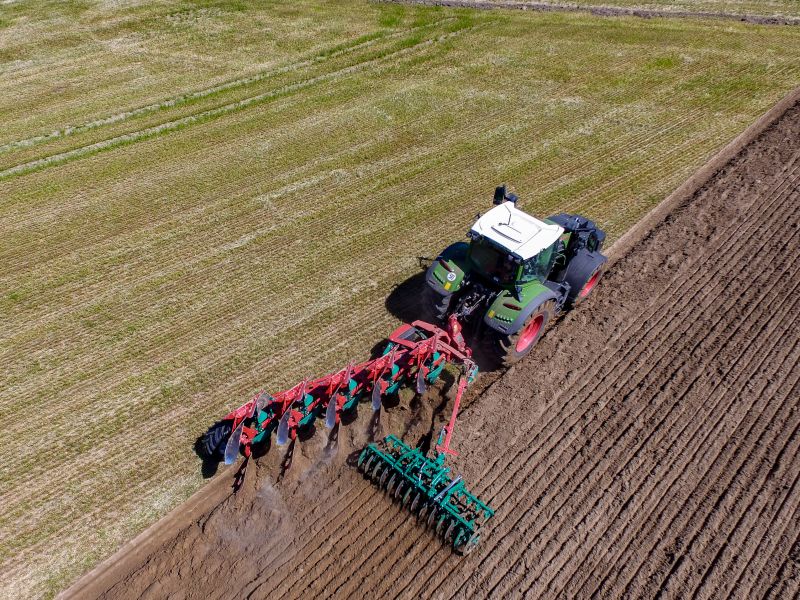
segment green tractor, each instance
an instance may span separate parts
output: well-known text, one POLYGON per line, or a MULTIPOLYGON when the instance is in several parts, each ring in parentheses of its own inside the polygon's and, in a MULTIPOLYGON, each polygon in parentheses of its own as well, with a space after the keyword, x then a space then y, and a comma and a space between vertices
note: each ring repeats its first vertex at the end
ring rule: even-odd
POLYGON ((574 307, 590 294, 600 279, 607 259, 601 252, 606 234, 592 222, 581 216, 562 213, 543 220, 537 219, 516 208, 517 195, 507 193, 505 185, 495 189, 494 208, 479 217, 467 235, 469 241, 451 244, 435 259, 427 270, 426 277, 430 307, 436 320, 446 321, 453 316, 471 326, 475 337, 487 341, 492 347, 491 354, 499 358, 504 365, 510 365, 528 354, 536 344, 551 319, 565 309, 574 307))

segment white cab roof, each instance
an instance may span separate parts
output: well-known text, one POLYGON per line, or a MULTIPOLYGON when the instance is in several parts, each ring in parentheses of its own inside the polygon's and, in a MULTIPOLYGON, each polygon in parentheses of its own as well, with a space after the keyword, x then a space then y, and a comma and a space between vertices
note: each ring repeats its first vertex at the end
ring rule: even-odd
POLYGON ((541 251, 554 243, 564 232, 563 228, 555 224, 548 224, 527 214, 520 210, 511 202, 506 202, 496 206, 480 217, 472 227, 472 231, 492 241, 523 260, 533 257, 541 251))

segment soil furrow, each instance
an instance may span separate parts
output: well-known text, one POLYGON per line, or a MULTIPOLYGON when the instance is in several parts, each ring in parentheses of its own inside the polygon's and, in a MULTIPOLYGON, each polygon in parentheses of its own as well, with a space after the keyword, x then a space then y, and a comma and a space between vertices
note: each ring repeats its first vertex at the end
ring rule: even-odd
MULTIPOLYGON (((784 509, 794 513, 800 504, 796 502, 793 510, 785 504, 791 498, 800 499, 800 467, 792 463, 790 473, 784 473, 783 479, 794 473, 794 480, 790 482, 778 482, 781 491, 774 490, 773 486, 762 488, 739 518, 732 532, 721 545, 702 577, 693 594, 693 598, 707 598, 727 596, 731 590, 720 590, 720 583, 725 587, 724 573, 729 568, 743 570, 738 562, 743 559, 745 566, 753 558, 756 550, 770 528, 788 524, 789 520, 783 513, 784 509), (757 515, 752 516, 757 500, 761 505, 757 515), (714 590, 710 589, 712 577, 718 583, 714 590), (749 530, 746 519, 749 515, 753 518, 749 530), (747 556, 741 557, 742 550, 748 551, 747 556), (757 545, 750 540, 759 542, 757 545)), ((773 465, 765 481, 767 484, 775 475, 777 465, 773 465)))
MULTIPOLYGON (((531 458, 530 457, 526 457, 528 458, 523 462, 531 462, 531 458)), ((514 488, 514 485, 510 485, 506 487, 513 488, 514 488)), ((434 541, 430 543, 437 543, 434 541)), ((424 536, 420 536, 423 537, 424 539, 424 536)), ((519 461, 522 462, 524 461, 519 461)))
MULTIPOLYGON (((543 557, 539 564, 544 568, 553 569, 554 554, 560 551, 563 543, 559 538, 559 522, 563 520, 577 523, 576 527, 580 531, 593 529, 594 522, 587 525, 586 521, 589 515, 594 513, 598 519, 605 516, 609 506, 604 503, 605 476, 609 475, 619 486, 635 484, 637 478, 632 476, 632 483, 617 477, 619 473, 628 466, 620 467, 611 462, 604 470, 600 471, 601 462, 615 455, 614 449, 621 449, 620 455, 631 461, 635 460, 642 449, 651 441, 650 436, 657 433, 656 444, 662 438, 669 435, 673 423, 668 423, 672 410, 681 410, 681 404, 686 394, 693 390, 696 385, 707 377, 705 366, 707 360, 714 360, 714 356, 728 349, 728 344, 747 334, 735 327, 728 335, 728 339, 720 340, 710 337, 701 340, 712 348, 716 346, 716 352, 710 359, 704 357, 700 367, 692 369, 690 363, 695 353, 680 352, 687 357, 687 362, 680 365, 671 372, 668 380, 679 381, 687 376, 680 372, 689 365, 689 372, 695 372, 683 391, 677 389, 656 390, 669 399, 673 399, 674 404, 663 408, 658 402, 654 402, 645 394, 638 400, 652 409, 652 415, 634 415, 630 426, 624 422, 617 427, 606 423, 602 424, 603 429, 622 432, 604 450, 602 446, 595 448, 594 442, 591 449, 595 452, 603 452, 602 458, 589 468, 552 485, 554 497, 559 497, 554 490, 563 489, 580 489, 590 473, 597 472, 596 482, 580 496, 571 497, 558 507, 548 510, 535 511, 530 523, 535 523, 540 513, 552 519, 559 517, 558 522, 552 520, 548 523, 555 529, 551 534, 545 526, 536 536, 546 542, 546 548, 538 548, 531 544, 527 550, 543 557), (587 501, 591 502, 591 491, 597 491, 597 499, 585 516, 574 515, 570 511, 570 507, 585 507, 587 501), (648 428, 640 433, 634 424, 638 422, 644 422, 648 428), (627 437, 629 445, 624 443, 627 437), (545 553, 550 547, 550 554, 545 553)), ((514 526, 515 533, 521 527, 519 523, 514 526)), ((674 419, 680 426, 679 413, 674 419)), ((756 328, 762 326, 757 322, 751 324, 756 328)), ((590 434, 587 438, 593 441, 594 435, 590 434)), ((661 366, 656 362, 654 370, 661 366)), ((536 571, 530 570, 529 575, 536 571)), ((634 395, 632 401, 637 400, 634 395)))

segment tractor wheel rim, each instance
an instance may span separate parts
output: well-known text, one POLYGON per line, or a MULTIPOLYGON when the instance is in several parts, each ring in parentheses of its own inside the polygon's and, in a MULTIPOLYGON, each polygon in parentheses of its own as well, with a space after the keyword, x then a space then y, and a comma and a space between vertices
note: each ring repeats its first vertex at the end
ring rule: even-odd
POLYGON ((524 327, 515 347, 516 352, 524 352, 532 345, 537 338, 543 324, 544 316, 540 314, 524 327))
POLYGON ((591 277, 584 286, 579 295, 582 298, 587 296, 592 290, 596 285, 599 279, 600 275, 600 271, 598 269, 591 277))

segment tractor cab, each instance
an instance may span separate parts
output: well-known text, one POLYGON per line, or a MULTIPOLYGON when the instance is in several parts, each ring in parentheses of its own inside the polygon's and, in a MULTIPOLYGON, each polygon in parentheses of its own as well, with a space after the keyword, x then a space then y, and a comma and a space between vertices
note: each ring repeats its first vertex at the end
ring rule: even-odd
POLYGON ((556 257, 556 244, 565 231, 560 226, 537 219, 516 208, 515 202, 506 201, 479 217, 467 235, 471 241, 468 252, 468 259, 474 271, 486 278, 503 287, 529 283, 535 280, 544 281, 550 272, 556 257))
POLYGON ((526 355, 536 342, 550 319, 564 308, 571 308, 584 299, 599 280, 606 258, 601 252, 605 234, 591 221, 581 216, 562 213, 543 220, 538 219, 517 208, 517 196, 506 192, 505 185, 495 190, 494 207, 477 219, 467 234, 468 241, 456 242, 443 250, 427 270, 428 306, 434 320, 445 321, 453 316, 466 324, 472 323, 475 336, 490 336, 496 343, 498 353, 506 365, 526 355))

